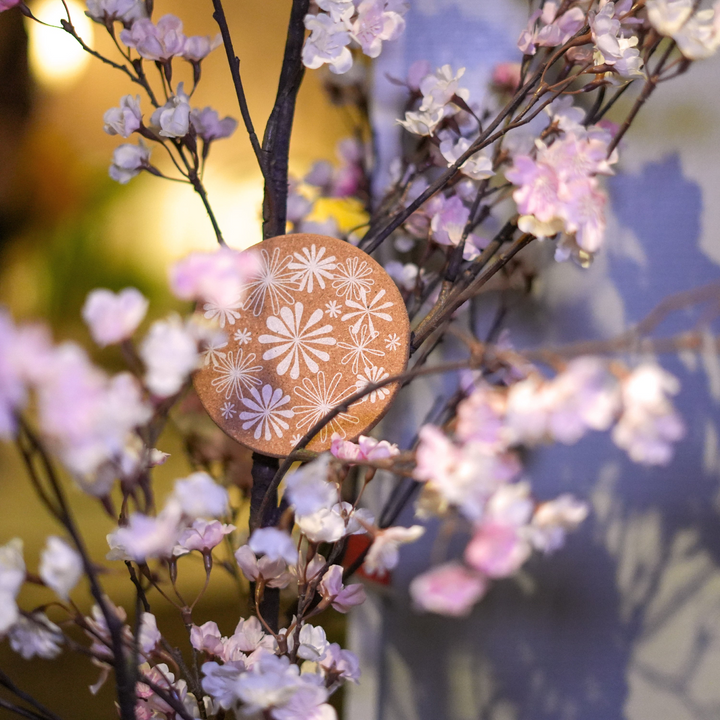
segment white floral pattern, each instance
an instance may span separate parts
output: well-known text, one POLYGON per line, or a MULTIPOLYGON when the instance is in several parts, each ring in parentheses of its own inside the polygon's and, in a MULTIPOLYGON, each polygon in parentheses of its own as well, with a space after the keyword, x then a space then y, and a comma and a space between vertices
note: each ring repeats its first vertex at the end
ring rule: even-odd
POLYGON ((333 289, 337 291, 338 296, 348 299, 354 298, 360 300, 370 289, 376 283, 372 277, 373 272, 371 267, 366 260, 361 260, 357 257, 348 258, 344 263, 338 263, 336 267, 335 278, 332 284, 333 289))
POLYGON ((338 342, 338 347, 347 351, 341 360, 342 365, 351 363, 351 370, 353 374, 357 374, 361 363, 364 367, 373 364, 371 357, 384 357, 385 353, 381 350, 375 349, 370 347, 373 342, 377 339, 379 333, 370 333, 368 326, 363 325, 358 333, 349 332, 350 342, 338 342))
POLYGON ((356 319, 355 323, 351 328, 351 332, 358 333, 364 322, 368 322, 368 328, 372 334, 376 334, 373 319, 381 319, 389 322, 392 321, 392 316, 384 311, 395 305, 392 301, 381 302, 386 294, 385 288, 376 294, 372 300, 368 302, 368 295, 364 295, 359 301, 350 300, 346 300, 345 305, 352 310, 344 314, 340 319, 344 322, 350 321, 356 319))
POLYGON ((252 310, 254 316, 259 316, 263 310, 267 299, 269 298, 273 314, 278 314, 281 304, 294 304, 294 296, 290 293, 298 288, 295 279, 296 272, 289 269, 289 264, 292 259, 290 255, 280 258, 280 248, 275 248, 271 257, 265 248, 261 250, 261 269, 257 277, 248 284, 248 297, 243 307, 246 310, 252 310))
POLYGON ((322 320, 323 312, 320 308, 315 310, 304 325, 302 319, 304 305, 298 301, 293 308, 284 307, 280 310, 279 317, 271 316, 267 318, 266 325, 275 335, 260 335, 259 343, 276 345, 263 354, 263 360, 270 360, 284 356, 276 369, 277 375, 284 376, 290 369, 290 378, 297 379, 300 374, 300 357, 304 360, 308 370, 313 374, 318 372, 319 368, 317 361, 327 362, 330 357, 328 353, 316 346, 331 346, 336 344, 336 339, 328 335, 333 329, 333 325, 314 326, 322 320))
POLYGON ((395 333, 390 333, 387 337, 385 341, 385 345, 387 350, 392 352, 398 349, 400 345, 400 339, 399 335, 395 333))
POLYGON ((262 383, 256 376, 264 368, 260 365, 252 365, 256 358, 255 352, 245 355, 240 348, 236 351, 230 351, 223 357, 219 359, 214 369, 215 375, 211 383, 218 393, 223 394, 226 399, 243 396, 243 388, 249 389, 262 383))
POLYGON ((299 291, 307 290, 311 294, 314 289, 314 281, 316 280, 320 288, 325 289, 325 279, 331 280, 333 276, 332 270, 336 268, 335 256, 324 257, 327 248, 321 247, 317 250, 316 245, 312 244, 310 250, 306 247, 302 248, 302 254, 295 251, 294 256, 296 260, 288 265, 289 269, 298 271, 293 279, 297 282, 299 291))
MULTIPOLYGON (((335 374, 331 381, 327 384, 324 371, 320 371, 317 375, 314 382, 309 378, 304 378, 301 386, 294 387, 294 393, 303 403, 292 408, 297 417, 297 428, 306 432, 311 428, 329 412, 355 391, 353 386, 339 389, 343 375, 339 372, 335 374)), ((344 439, 347 424, 358 424, 358 418, 346 412, 341 412, 321 429, 319 434, 321 441, 325 441, 330 434, 337 431, 344 439)))
MULTIPOLYGON (((382 367, 373 366, 366 367, 363 373, 357 374, 357 379, 355 385, 355 390, 359 391, 365 388, 369 385, 373 385, 389 377, 389 373, 382 367)), ((368 401, 372 404, 382 400, 391 394, 391 390, 387 385, 373 390, 360 401, 360 403, 368 401)))
POLYGON ((242 345, 250 343, 252 339, 252 333, 246 328, 241 330, 239 329, 235 332, 233 337, 235 341, 242 345))
POLYGON ((288 408, 284 408, 290 401, 289 395, 284 395, 280 388, 273 389, 269 384, 263 386, 261 393, 255 388, 251 388, 250 392, 251 398, 242 398, 242 402, 248 410, 240 413, 239 418, 243 421, 242 428, 246 430, 255 428, 254 439, 260 439, 262 435, 266 441, 272 440, 273 433, 279 438, 283 437, 284 432, 290 428, 287 420, 294 417, 294 411, 288 408))
POLYGON ((209 320, 217 320, 221 328, 225 328, 226 323, 230 325, 234 325, 236 320, 240 318, 240 313, 237 311, 242 308, 242 303, 239 298, 238 300, 228 305, 224 305, 213 301, 206 302, 203 306, 204 313, 204 317, 209 320))
MULTIPOLYGON (((245 303, 221 309, 209 303, 203 311, 225 325, 225 333, 213 334, 204 347, 203 366, 195 375, 196 391, 215 421, 240 442, 269 455, 287 455, 304 435, 332 410, 368 384, 405 371, 410 330, 401 293, 375 261, 348 243, 315 235, 296 235, 269 239, 255 250, 259 261, 257 273, 246 286, 245 303)), ((377 389, 339 414, 318 431, 307 447, 320 451, 328 448, 332 432, 348 438, 367 432, 397 390, 397 382, 388 387, 377 389)))

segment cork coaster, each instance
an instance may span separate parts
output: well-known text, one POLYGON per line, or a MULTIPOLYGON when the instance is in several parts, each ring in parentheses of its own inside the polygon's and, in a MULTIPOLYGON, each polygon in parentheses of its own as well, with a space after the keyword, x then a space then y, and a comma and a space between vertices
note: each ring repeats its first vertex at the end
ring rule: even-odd
MULTIPOLYGON (((407 367, 410 327, 405 305, 396 284, 375 260, 348 243, 322 235, 296 234, 269 239, 246 251, 260 253, 261 271, 249 284, 244 301, 226 309, 205 304, 206 316, 217 316, 228 340, 208 349, 202 369, 195 374, 195 389, 213 420, 229 435, 255 451, 278 458, 287 455, 306 432, 331 409, 363 387, 403 372, 407 367)), ((318 451, 329 449, 331 435, 336 432, 351 440, 373 428, 387 410, 399 386, 392 384, 374 391, 329 422, 306 447, 318 451)))

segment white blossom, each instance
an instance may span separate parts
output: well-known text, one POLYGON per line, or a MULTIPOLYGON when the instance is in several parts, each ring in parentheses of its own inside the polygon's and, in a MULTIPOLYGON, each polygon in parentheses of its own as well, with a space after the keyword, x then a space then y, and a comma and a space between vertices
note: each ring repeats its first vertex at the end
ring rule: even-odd
POLYGON ((89 328, 92 336, 96 343, 102 347, 130 338, 145 316, 148 306, 148 301, 136 288, 127 288, 116 294, 109 290, 102 288, 91 291, 88 296, 82 308, 82 316, 89 328))
POLYGON ((36 656, 47 659, 54 659, 61 651, 60 645, 64 639, 61 629, 49 620, 44 613, 37 612, 27 617, 20 617, 10 630, 8 637, 13 650, 18 653, 27 661, 36 656))
POLYGON ((182 82, 177 86, 177 93, 168 100, 165 105, 157 109, 151 117, 151 124, 162 137, 181 138, 188 134, 190 126, 190 114, 191 110, 188 97, 184 92, 184 86, 182 82))
MULTIPOLYGON (((489 178, 494 175, 492 159, 483 152, 478 151, 465 161, 460 169, 461 173, 475 180, 480 180, 489 178)), ((461 136, 455 143, 449 137, 442 141, 440 145, 440 151, 449 166, 454 165, 469 148, 472 144, 470 140, 461 136)))
POLYGON ((296 515, 302 516, 311 514, 323 508, 330 508, 338 502, 338 493, 336 485, 328 480, 329 465, 332 456, 328 453, 324 453, 316 459, 288 475, 285 481, 288 498, 290 502, 295 508, 296 515))
POLYGON ((696 13, 688 20, 674 33, 673 37, 683 55, 690 60, 706 59, 714 54, 720 45, 720 2, 716 2, 713 8, 709 8, 696 13))
POLYGON ((140 171, 149 167, 150 150, 140 137, 138 145, 128 144, 122 144, 115 149, 109 172, 110 177, 121 184, 126 184, 134 177, 138 175, 140 171))
POLYGON ((693 7, 693 0, 647 0, 646 7, 649 21, 658 33, 665 36, 671 36, 678 31, 689 18, 692 13, 693 7))
POLYGON ((335 22, 330 15, 322 13, 318 15, 307 14, 304 23, 306 28, 310 33, 305 42, 302 52, 302 61, 305 66, 314 70, 325 64, 329 64, 331 72, 342 75, 352 67, 352 56, 347 46, 351 40, 350 34, 342 20, 335 22))
POLYGON ((110 135, 119 135, 126 138, 140 127, 142 120, 142 113, 140 107, 140 96, 125 95, 121 98, 119 107, 109 109, 104 115, 104 131, 110 135))
POLYGON ((49 536, 46 547, 42 552, 39 570, 40 577, 46 585, 57 593, 62 599, 67 600, 70 592, 76 585, 83 573, 83 564, 81 556, 63 540, 54 536, 49 536))
POLYGON ((160 632, 157 627, 156 617, 151 613, 147 612, 143 612, 138 637, 138 642, 140 650, 146 655, 150 654, 156 648, 162 637, 160 632))
POLYGON ((182 322, 178 316, 174 315, 165 320, 159 320, 152 324, 139 349, 139 353, 146 366, 145 382, 152 393, 161 397, 173 395, 180 390, 192 371, 198 367, 200 359, 196 340, 192 333, 182 322))
POLYGON ((119 21, 129 25, 135 20, 146 17, 146 6, 144 0, 87 0, 87 9, 86 14, 96 22, 104 24, 108 21, 119 21))
POLYGON ((297 564, 298 558, 298 551, 290 536, 287 532, 272 527, 258 528, 253 532, 248 543, 251 550, 257 555, 263 554, 271 560, 278 560, 282 559, 289 565, 293 566, 297 564))
POLYGON ((327 651, 328 643, 324 629, 319 626, 313 626, 309 624, 304 624, 300 631, 299 637, 298 656, 304 659, 317 662, 323 659, 327 651))
POLYGON ((211 476, 204 472, 196 472, 183 479, 176 480, 173 492, 173 496, 179 503, 184 515, 192 519, 209 517, 216 518, 223 517, 228 513, 229 505, 229 499, 227 490, 215 482, 211 476))
POLYGON ((422 526, 414 525, 409 528, 401 527, 391 527, 378 532, 365 560, 363 567, 366 573, 370 575, 377 574, 381 576, 397 566, 399 559, 399 545, 412 543, 424 534, 425 530, 422 526))

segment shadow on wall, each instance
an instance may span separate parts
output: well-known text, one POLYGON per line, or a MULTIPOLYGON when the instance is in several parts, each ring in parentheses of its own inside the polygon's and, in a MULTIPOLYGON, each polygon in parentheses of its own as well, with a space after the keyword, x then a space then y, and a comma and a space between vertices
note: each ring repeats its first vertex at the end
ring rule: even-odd
MULTIPOLYGON (((687 434, 669 467, 647 469, 630 462, 605 433, 590 436, 571 447, 551 447, 534 453, 527 472, 540 499, 569 491, 592 502, 594 514, 555 557, 534 559, 520 578, 498 583, 467 621, 409 614, 405 598, 386 603, 383 627, 386 640, 379 717, 388 720, 708 720, 720 718, 720 571, 720 519, 718 515, 720 460, 717 406, 708 392, 709 375, 700 366, 695 370, 672 357, 662 363, 681 380, 682 390, 676 403, 687 424, 687 434)), ((701 187, 684 177, 678 156, 645 165, 639 175, 620 175, 609 180, 612 207, 622 232, 632 232, 643 250, 635 260, 614 254, 605 264, 611 281, 623 302, 629 323, 637 320, 672 293, 717 280, 717 270, 698 249, 702 208, 701 187)), ((554 340, 577 337, 578 327, 595 328, 598 309, 591 296, 581 308, 574 302, 555 307, 550 321, 554 340)), ((402 583, 424 567, 432 544, 428 539, 423 557, 405 555, 402 583)), ((658 328, 661 334, 691 327, 694 317, 683 312, 658 328)), ((582 272, 568 266, 566 273, 582 272)))

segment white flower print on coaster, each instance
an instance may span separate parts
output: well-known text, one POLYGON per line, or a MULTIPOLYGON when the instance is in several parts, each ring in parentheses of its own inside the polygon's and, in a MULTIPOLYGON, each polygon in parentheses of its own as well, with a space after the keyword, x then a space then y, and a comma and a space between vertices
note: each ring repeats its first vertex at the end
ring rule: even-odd
MULTIPOLYGON (((319 235, 295 234, 266 240, 248 251, 260 254, 259 274, 249 282, 244 298, 224 314, 213 309, 224 323, 227 342, 220 342, 208 350, 203 367, 196 373, 195 386, 199 397, 215 422, 229 435, 257 452, 278 457, 286 456, 296 444, 327 412, 367 385, 403 373, 407 366, 410 329, 404 302, 393 280, 373 258, 346 242, 319 235)), ((319 451, 328 449, 334 431, 350 440, 366 433, 384 415, 399 387, 388 385, 374 391, 342 412, 317 433, 307 447, 319 451)))

